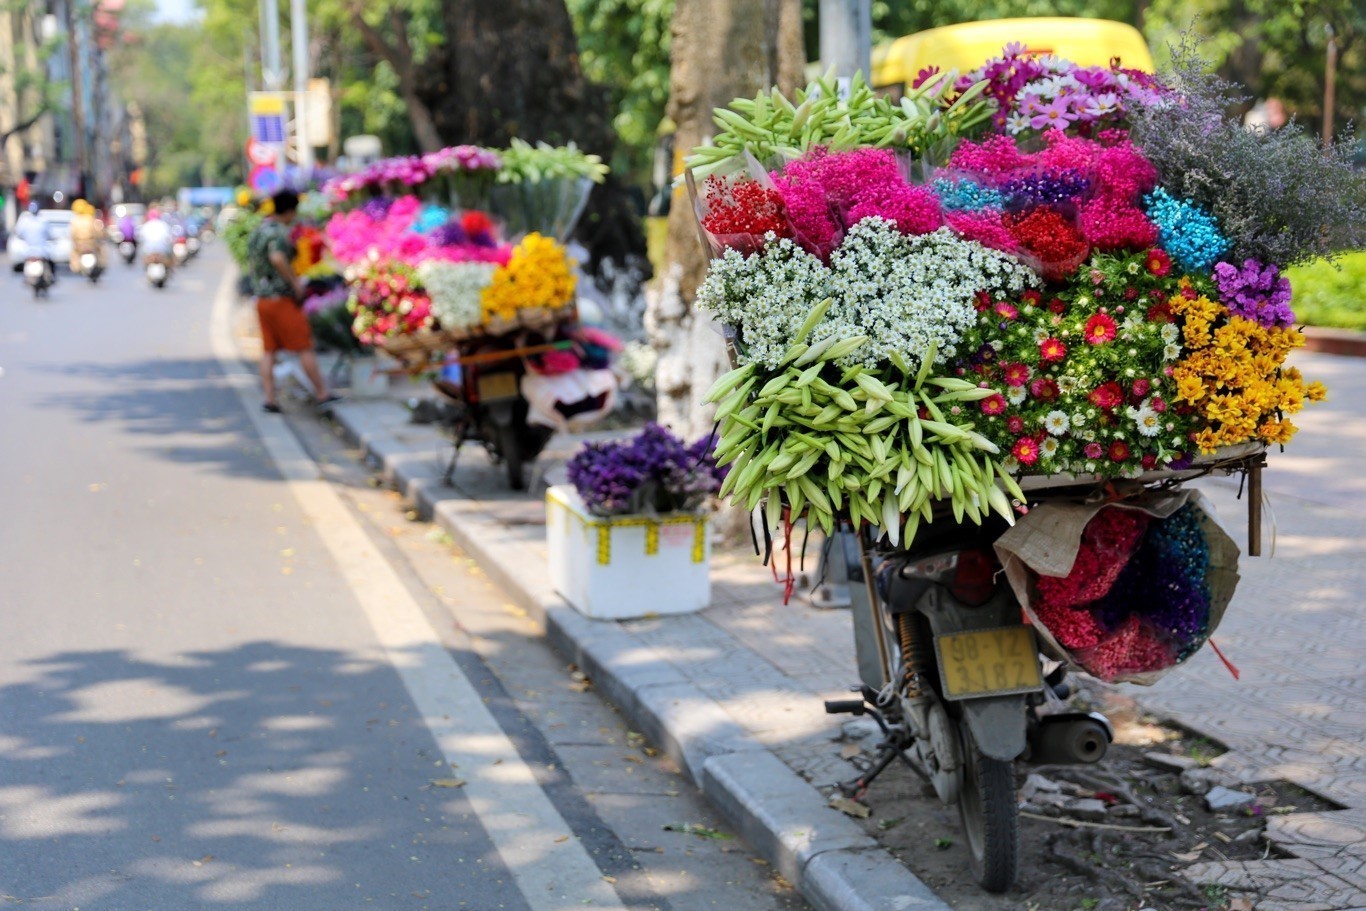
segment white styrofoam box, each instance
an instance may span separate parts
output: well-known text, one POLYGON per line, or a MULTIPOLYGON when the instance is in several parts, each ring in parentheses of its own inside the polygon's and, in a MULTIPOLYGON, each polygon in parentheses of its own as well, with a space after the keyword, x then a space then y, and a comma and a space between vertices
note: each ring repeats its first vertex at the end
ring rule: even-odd
POLYGON ((709 566, 710 546, 706 513, 683 513, 653 517, 641 515, 602 517, 589 514, 573 487, 561 484, 547 490, 547 533, 551 582, 559 593, 582 614, 595 619, 624 619, 697 611, 709 605, 711 589, 709 566))

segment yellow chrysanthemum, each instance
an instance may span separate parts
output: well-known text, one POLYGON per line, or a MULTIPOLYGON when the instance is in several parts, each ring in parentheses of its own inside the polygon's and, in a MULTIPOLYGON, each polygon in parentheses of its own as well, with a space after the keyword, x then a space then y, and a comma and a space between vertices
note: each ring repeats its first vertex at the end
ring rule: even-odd
POLYGON ((559 309, 573 300, 575 287, 572 265, 563 248, 551 238, 533 233, 526 236, 513 252, 507 264, 496 271, 491 282, 482 292, 481 303, 485 319, 496 317, 509 320, 515 318, 517 311, 526 308, 559 309))

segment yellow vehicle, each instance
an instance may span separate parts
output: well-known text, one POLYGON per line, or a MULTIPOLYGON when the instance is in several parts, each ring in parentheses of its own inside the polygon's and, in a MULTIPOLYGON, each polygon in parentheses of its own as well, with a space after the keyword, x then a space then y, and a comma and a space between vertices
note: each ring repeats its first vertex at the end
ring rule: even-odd
POLYGON ((985 20, 930 29, 883 43, 872 50, 872 86, 897 98, 924 68, 933 66, 967 73, 1000 54, 1007 43, 1022 43, 1030 56, 1056 55, 1083 66, 1108 66, 1112 58, 1119 58, 1122 66, 1147 72, 1154 71, 1153 57, 1141 33, 1128 24, 1106 20, 1058 17, 985 20))

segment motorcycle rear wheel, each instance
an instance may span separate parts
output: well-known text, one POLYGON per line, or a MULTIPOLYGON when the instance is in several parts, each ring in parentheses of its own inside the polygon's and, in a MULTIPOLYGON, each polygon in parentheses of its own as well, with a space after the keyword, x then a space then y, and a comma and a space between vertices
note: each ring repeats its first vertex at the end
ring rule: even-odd
POLYGON ((993 759, 982 754, 967 724, 961 719, 958 723, 963 750, 964 778, 959 799, 960 814, 969 849, 971 867, 978 884, 988 892, 1001 893, 1008 891, 1017 880, 1019 859, 1019 836, 1018 813, 1013 762, 993 759))

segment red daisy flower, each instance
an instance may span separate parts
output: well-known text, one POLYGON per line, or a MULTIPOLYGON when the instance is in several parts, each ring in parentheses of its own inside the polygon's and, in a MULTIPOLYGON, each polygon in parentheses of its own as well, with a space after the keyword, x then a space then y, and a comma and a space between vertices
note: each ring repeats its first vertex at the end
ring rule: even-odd
POLYGON ((1025 424, 1023 418, 1017 415, 1012 415, 1007 420, 1006 427, 1009 432, 1017 435, 1024 432, 1025 424))
POLYGON ((1088 320, 1084 328, 1084 335, 1087 342, 1093 345, 1109 342, 1115 338, 1117 328, 1114 319, 1105 313, 1097 313, 1088 320))
POLYGON ((1011 387, 1023 387, 1030 380, 1030 371, 1028 366, 1019 362, 1003 365, 1003 376, 1007 385, 1011 387))
POLYGON ((1084 448, 1084 453, 1088 459, 1098 459, 1104 454, 1104 448, 1099 442, 1090 442, 1084 448))
POLYGON ((1168 406, 1166 402, 1161 397, 1155 396, 1150 400, 1150 405, 1155 412, 1160 413, 1165 412, 1168 406))
POLYGON ((997 314, 1007 319, 1015 319, 1018 315, 1018 309, 1013 305, 1008 302, 1000 301, 995 304, 994 309, 997 314))
POLYGON ((1020 437, 1012 449, 1012 455, 1023 465, 1032 465, 1037 462, 1039 455, 1039 443, 1031 437, 1020 437))
POLYGON ((1133 383, 1131 387, 1131 392, 1133 396, 1140 399, 1147 395, 1151 389, 1151 381, 1145 378, 1138 378, 1133 383))
POLYGON ((1052 401, 1060 395, 1060 391, 1057 382, 1049 377, 1038 377, 1032 381, 1029 388, 1032 395, 1042 401, 1052 401))
POLYGON ((1147 312, 1146 317, 1149 322, 1173 322, 1172 312, 1169 304, 1163 302, 1150 307, 1147 312))
POLYGON ((1058 298, 1053 298, 1048 305, 1048 309, 1055 314, 1061 314, 1065 312, 1066 308, 1066 303, 1062 300, 1058 298))
POLYGON ((1130 450, 1126 443, 1122 440, 1116 440, 1111 443, 1108 451, 1108 455, 1111 460, 1115 462, 1122 462, 1126 460, 1130 457, 1130 450))
POLYGON ((1042 299, 1042 293, 1035 289, 1030 289, 1023 292, 1022 299, 1026 304, 1038 305, 1042 299))
POLYGON ((1148 252, 1145 264, 1149 272, 1157 277, 1164 277, 1170 273, 1172 264, 1169 254, 1162 249, 1154 248, 1148 252))
POLYGON ((1156 464, 1156 455, 1149 453, 1143 455, 1141 459, 1141 465, 1146 470, 1152 470, 1156 464))
POLYGON ((991 307, 991 298, 989 293, 985 291, 978 291, 975 296, 974 305, 974 309, 978 312, 985 312, 991 307))
POLYGON ((1123 390, 1119 383, 1112 381, 1102 385, 1091 392, 1089 399, 1096 407, 1108 410, 1118 407, 1124 400, 1123 390))
POLYGON ((989 416, 995 416, 1004 413, 1007 407, 1006 399, 999 393, 983 399, 980 403, 980 407, 983 413, 989 416))
POLYGON ((1045 362, 1054 362, 1063 360, 1067 354, 1067 346, 1059 339, 1050 337, 1043 340, 1040 344, 1040 353, 1041 359, 1045 362))

